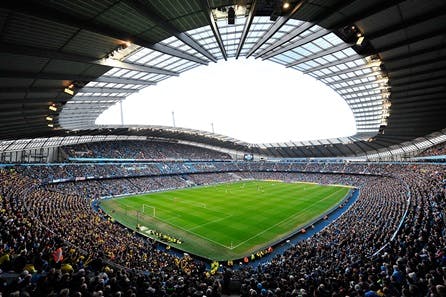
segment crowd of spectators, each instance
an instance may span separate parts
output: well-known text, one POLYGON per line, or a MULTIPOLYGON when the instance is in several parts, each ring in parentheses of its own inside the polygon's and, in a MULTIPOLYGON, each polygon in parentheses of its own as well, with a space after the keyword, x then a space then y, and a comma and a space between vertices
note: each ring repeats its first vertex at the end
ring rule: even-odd
POLYGON ((231 159, 230 155, 226 153, 222 153, 217 151, 204 148, 172 142, 149 141, 135 140, 129 140, 125 141, 106 141, 81 144, 61 147, 68 157, 77 158, 106 158, 129 159, 144 159, 148 160, 157 159, 179 159, 206 160, 231 159))
POLYGON ((133 163, 113 164, 95 164, 87 163, 85 164, 80 164, 76 165, 72 164, 58 164, 43 166, 17 166, 17 171, 24 175, 33 177, 43 183, 50 182, 56 180, 74 180, 85 179, 95 177, 101 177, 106 178, 111 177, 142 176, 162 173, 161 168, 155 164, 137 164, 133 163))
MULTIPOLYGON (((361 174, 366 172, 373 166, 369 164, 352 163, 344 164, 292 163, 252 162, 240 162, 236 161, 220 162, 206 161, 208 162, 161 162, 139 163, 95 163, 73 164, 69 163, 61 164, 52 164, 45 166, 17 166, 16 170, 22 174, 37 179, 43 183, 58 181, 94 179, 97 178, 103 179, 119 177, 136 177, 173 174, 223 172, 288 172, 292 171, 311 172, 326 172, 349 173, 361 174)), ((375 169, 373 173, 385 174, 387 166, 381 166, 375 169)))
MULTIPOLYGON (((164 175, 160 164, 149 166, 157 176, 131 177, 67 182, 41 186, 42 179, 41 170, 55 171, 44 167, 13 167, 0 169, 0 279, 0 292, 6 296, 218 296, 230 293, 248 296, 446 296, 445 187, 445 169, 441 166, 424 165, 368 164, 306 164, 251 162, 222 164, 214 163, 215 173, 196 173, 210 171, 211 164, 176 166, 176 170, 187 170, 178 175, 164 175), (343 215, 318 234, 289 248, 285 253, 260 266, 243 265, 237 269, 223 268, 211 276, 202 261, 186 256, 171 254, 159 248, 159 243, 140 236, 105 217, 103 213, 92 208, 91 201, 99 197, 138 191, 142 192, 229 181, 240 179, 267 179, 355 185, 361 189, 361 196, 343 215), (395 233, 403 216, 406 220, 399 233, 395 233)), ((62 178, 64 174, 84 174, 84 170, 71 166, 59 166, 57 174, 62 178)), ((108 165, 97 170, 109 168, 115 177, 122 173, 120 166, 108 165)), ((97 175, 94 171, 100 165, 91 165, 89 175, 97 175)))
POLYGON ((446 155, 446 142, 442 142, 444 143, 441 143, 429 148, 426 150, 420 153, 418 156, 422 156, 424 157, 429 156, 433 156, 446 155))

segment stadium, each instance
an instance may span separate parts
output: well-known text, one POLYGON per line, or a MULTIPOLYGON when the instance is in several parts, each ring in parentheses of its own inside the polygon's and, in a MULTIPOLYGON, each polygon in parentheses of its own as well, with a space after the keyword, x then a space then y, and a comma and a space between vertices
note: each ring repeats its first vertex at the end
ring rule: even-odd
MULTIPOLYGON (((446 3, 441 0, 193 0, 37 1, 0 1, 0 296, 446 296, 446 242, 445 238, 446 140, 445 96, 446 76, 446 3), (339 95, 352 112, 356 134, 325 139, 256 144, 218 133, 173 125, 121 125, 97 124, 97 119, 110 108, 121 105, 130 96, 201 67, 223 61, 249 58, 272 63, 315 79, 339 95)), ((296 131, 309 127, 287 127, 296 131)), ((288 85, 290 95, 297 91, 288 85)))

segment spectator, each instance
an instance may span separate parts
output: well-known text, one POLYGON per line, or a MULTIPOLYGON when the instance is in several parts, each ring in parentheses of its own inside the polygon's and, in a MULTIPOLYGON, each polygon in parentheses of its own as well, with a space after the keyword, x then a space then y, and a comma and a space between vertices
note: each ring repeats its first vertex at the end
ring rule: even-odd
POLYGON ((384 164, 294 164, 262 162, 223 162, 192 164, 171 164, 167 162, 148 166, 141 170, 121 165, 83 165, 0 168, 0 279, 0 292, 7 296, 221 296, 223 289, 244 296, 443 296, 445 292, 446 268, 444 207, 445 170, 441 166, 384 164), (246 264, 235 270, 219 272, 214 275, 206 274, 204 262, 188 257, 181 258, 158 249, 155 241, 141 237, 126 229, 105 219, 101 211, 95 211, 91 206, 91 200, 109 194, 115 195, 135 191, 146 191, 228 181, 240 179, 280 179, 286 181, 311 181, 330 184, 349 184, 361 188, 361 196, 343 215, 318 234, 293 246, 288 250, 256 268, 246 264), (50 173, 53 178, 96 176, 105 175, 111 178, 41 185, 45 177, 42 172, 50 173), (395 233, 404 214, 406 219, 399 232, 395 233), (168 172, 174 175, 163 175, 168 172))

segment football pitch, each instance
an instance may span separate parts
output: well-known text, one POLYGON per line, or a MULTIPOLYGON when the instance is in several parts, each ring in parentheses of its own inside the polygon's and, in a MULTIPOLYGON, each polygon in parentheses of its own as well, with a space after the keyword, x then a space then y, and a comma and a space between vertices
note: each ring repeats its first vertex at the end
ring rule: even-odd
POLYGON ((268 246, 292 233, 338 204, 350 191, 350 187, 321 185, 305 183, 287 183, 279 181, 243 181, 238 182, 196 187, 102 200, 100 207, 115 220, 132 229, 138 227, 140 232, 160 240, 183 251, 213 260, 225 260, 242 258, 268 246))

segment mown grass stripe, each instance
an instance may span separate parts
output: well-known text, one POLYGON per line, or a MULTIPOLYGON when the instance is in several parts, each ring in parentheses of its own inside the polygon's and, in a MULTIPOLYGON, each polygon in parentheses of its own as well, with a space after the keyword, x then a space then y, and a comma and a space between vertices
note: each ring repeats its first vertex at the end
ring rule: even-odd
POLYGON ((148 228, 163 232, 182 239, 184 243, 177 247, 191 253, 212 259, 221 260, 240 258, 292 232, 298 227, 320 215, 338 203, 348 193, 349 188, 345 187, 298 183, 288 183, 273 181, 244 181, 240 182, 160 192, 103 201, 101 206, 117 220, 132 228, 136 226, 137 221, 148 228), (151 216, 152 209, 147 206, 147 212, 138 216, 143 204, 156 208, 156 219, 151 216))

